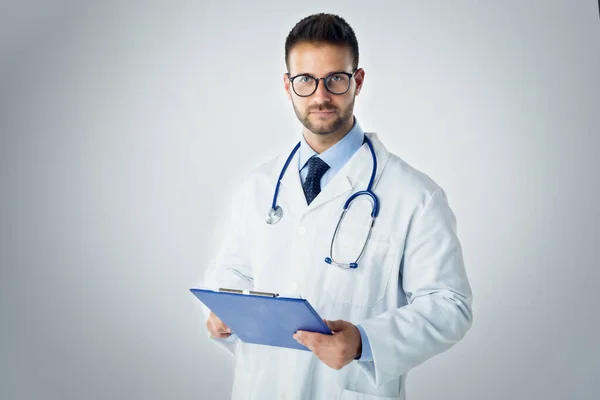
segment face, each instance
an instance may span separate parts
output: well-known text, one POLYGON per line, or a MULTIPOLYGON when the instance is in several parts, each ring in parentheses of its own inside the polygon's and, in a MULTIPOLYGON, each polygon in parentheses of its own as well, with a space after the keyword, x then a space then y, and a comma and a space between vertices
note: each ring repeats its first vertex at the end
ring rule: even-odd
MULTIPOLYGON (((307 130, 318 135, 325 135, 338 133, 342 130, 347 130, 344 134, 352 127, 355 96, 360 93, 365 72, 359 68, 350 80, 350 87, 346 93, 337 95, 328 91, 323 80, 319 81, 317 89, 312 95, 305 97, 298 96, 293 89, 288 76, 284 73, 284 84, 287 95, 291 101, 297 117, 307 130)), ((292 48, 288 55, 288 64, 290 77, 302 74, 309 74, 316 78, 323 78, 333 72, 345 72, 352 73, 353 56, 350 47, 319 43, 299 43, 292 48)), ((293 82, 299 86, 300 77, 293 82)), ((330 86, 334 85, 333 81, 330 86)))

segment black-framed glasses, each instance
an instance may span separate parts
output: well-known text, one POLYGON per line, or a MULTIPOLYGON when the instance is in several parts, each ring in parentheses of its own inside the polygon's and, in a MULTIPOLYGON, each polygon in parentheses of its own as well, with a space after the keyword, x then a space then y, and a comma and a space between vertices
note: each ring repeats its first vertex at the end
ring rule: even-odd
POLYGON ((325 78, 317 78, 309 74, 301 74, 291 77, 289 73, 287 73, 288 78, 290 81, 293 89, 296 94, 301 97, 307 97, 312 95, 317 89, 320 80, 323 80, 326 88, 329 92, 336 95, 340 95, 345 93, 349 90, 350 82, 356 71, 356 70, 352 73, 342 71, 329 73, 325 78))

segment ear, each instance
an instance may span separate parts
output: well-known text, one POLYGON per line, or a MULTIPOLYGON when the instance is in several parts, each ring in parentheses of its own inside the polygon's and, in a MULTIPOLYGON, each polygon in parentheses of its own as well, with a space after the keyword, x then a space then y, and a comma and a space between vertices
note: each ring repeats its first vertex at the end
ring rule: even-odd
POLYGON ((355 72, 355 76, 356 86, 355 95, 359 95, 360 92, 364 81, 365 73, 364 69, 360 68, 355 72))
POLYGON ((291 100, 290 86, 290 82, 286 73, 284 73, 283 76, 284 89, 286 93, 288 99, 291 100))

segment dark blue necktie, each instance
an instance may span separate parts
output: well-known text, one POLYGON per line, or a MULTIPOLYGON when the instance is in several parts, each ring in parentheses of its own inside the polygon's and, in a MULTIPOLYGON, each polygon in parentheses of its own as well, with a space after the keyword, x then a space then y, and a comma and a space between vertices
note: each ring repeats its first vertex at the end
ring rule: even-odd
POLYGON ((303 184, 303 188, 306 198, 308 204, 310 204, 314 199, 321 191, 321 187, 320 182, 323 175, 330 167, 326 162, 315 156, 314 156, 308 160, 308 172, 305 180, 303 184))

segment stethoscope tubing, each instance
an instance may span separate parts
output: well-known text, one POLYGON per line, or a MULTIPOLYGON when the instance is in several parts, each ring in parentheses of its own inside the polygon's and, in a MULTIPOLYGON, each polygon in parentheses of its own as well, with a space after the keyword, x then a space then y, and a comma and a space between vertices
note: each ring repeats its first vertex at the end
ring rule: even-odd
MULTIPOLYGON (((372 190, 377 171, 377 160, 371 140, 365 135, 365 140, 369 148, 372 158, 373 163, 371 176, 366 190, 356 192, 349 197, 344 204, 343 209, 330 242, 329 257, 324 258, 326 263, 335 265, 343 269, 354 269, 358 267, 358 262, 365 250, 371 235, 374 224, 379 212, 379 200, 372 190), (333 246, 341 224, 346 215, 349 206, 356 198, 364 195, 368 196, 371 200, 372 204, 371 219, 369 230, 367 236, 360 253, 354 263, 343 263, 335 261, 333 257, 333 246)), ((267 224, 275 224, 282 218, 283 210, 277 203, 281 181, 290 163, 302 142, 298 142, 289 155, 280 173, 275 189, 272 202, 272 206, 267 215, 266 220, 267 224)))

